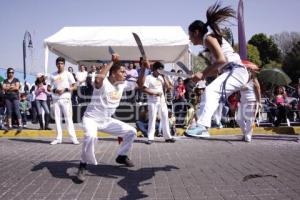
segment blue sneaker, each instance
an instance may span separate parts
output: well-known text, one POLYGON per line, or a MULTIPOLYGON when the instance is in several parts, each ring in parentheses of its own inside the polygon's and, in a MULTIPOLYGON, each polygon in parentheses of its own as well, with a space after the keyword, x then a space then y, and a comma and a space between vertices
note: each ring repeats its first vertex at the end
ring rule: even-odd
POLYGON ((196 137, 210 137, 210 133, 209 135, 207 128, 205 126, 201 125, 196 125, 198 126, 192 129, 189 129, 185 132, 187 136, 196 137))

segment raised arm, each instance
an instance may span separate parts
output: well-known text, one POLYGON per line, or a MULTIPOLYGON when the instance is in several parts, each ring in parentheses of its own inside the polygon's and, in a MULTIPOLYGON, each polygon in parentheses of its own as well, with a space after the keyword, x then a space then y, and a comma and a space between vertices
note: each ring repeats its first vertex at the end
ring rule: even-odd
POLYGON ((145 72, 146 68, 150 68, 150 64, 148 60, 143 60, 141 65, 141 69, 140 73, 138 77, 137 83, 139 88, 141 88, 142 89, 144 85, 145 79, 145 72))
POLYGON ((108 65, 104 65, 99 74, 96 75, 95 79, 94 86, 96 89, 100 89, 102 87, 103 83, 103 81, 111 68, 113 64, 114 63, 119 61, 120 56, 118 54, 114 54, 112 55, 112 59, 111 61, 108 65))

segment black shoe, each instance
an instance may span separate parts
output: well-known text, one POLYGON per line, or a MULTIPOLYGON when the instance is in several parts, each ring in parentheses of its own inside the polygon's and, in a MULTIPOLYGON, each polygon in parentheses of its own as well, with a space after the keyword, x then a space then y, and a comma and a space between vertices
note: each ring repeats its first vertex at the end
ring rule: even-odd
POLYGON ((21 127, 20 125, 17 129, 17 133, 20 133, 23 129, 22 125, 21 127))
POLYGON ((85 181, 85 176, 86 168, 87 164, 85 163, 81 163, 80 161, 80 164, 78 168, 77 176, 77 180, 82 183, 83 182, 85 181))
POLYGON ((38 115, 38 121, 40 126, 40 130, 43 130, 44 128, 43 120, 43 116, 42 115, 38 115))
POLYGON ((157 133, 157 137, 163 137, 163 134, 159 133, 158 135, 157 133))
POLYGON ((146 144, 150 145, 154 142, 152 140, 148 140, 147 139, 146 144))
POLYGON ((123 138, 121 137, 117 137, 118 144, 121 144, 123 142, 123 138))
POLYGON ((44 117, 45 121, 44 128, 46 130, 51 130, 53 129, 49 128, 49 123, 51 119, 50 114, 45 114, 45 119, 44 117))
POLYGON ((128 167, 134 167, 134 165, 132 161, 127 157, 129 156, 123 155, 119 155, 116 159, 116 161, 117 163, 126 165, 128 167))
POLYGON ((165 142, 168 143, 175 143, 177 141, 173 138, 169 139, 166 139, 165 142))

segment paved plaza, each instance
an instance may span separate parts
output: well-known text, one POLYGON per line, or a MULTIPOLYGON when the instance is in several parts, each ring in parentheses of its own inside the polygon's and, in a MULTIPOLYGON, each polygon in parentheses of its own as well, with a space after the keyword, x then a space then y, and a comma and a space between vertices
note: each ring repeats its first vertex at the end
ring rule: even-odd
POLYGON ((89 166, 86 181, 80 184, 74 179, 79 161, 82 145, 72 145, 67 137, 61 145, 49 146, 50 138, 0 138, 0 200, 23 199, 37 200, 46 199, 53 200, 57 199, 72 200, 76 199, 81 200, 145 199, 168 199, 183 200, 187 199, 232 200, 263 200, 274 199, 279 200, 300 199, 300 144, 296 140, 297 136, 281 135, 276 136, 268 135, 262 136, 256 135, 252 143, 240 142, 241 136, 215 136, 211 139, 207 140, 182 137, 174 144, 166 143, 160 138, 151 145, 146 145, 144 139, 137 138, 129 155, 136 167, 128 168, 115 163, 116 152, 119 145, 115 138, 104 138, 98 141, 96 148, 96 155, 99 162, 99 166, 89 166))

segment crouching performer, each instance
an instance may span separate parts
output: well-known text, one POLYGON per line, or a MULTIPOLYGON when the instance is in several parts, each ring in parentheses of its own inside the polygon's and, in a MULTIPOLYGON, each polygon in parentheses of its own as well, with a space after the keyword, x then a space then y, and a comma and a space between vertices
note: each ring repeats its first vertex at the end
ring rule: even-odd
POLYGON ((84 176, 87 164, 92 164, 97 165, 94 149, 97 141, 97 131, 104 132, 122 138, 122 142, 118 151, 116 161, 117 163, 122 164, 128 167, 133 167, 134 165, 127 155, 136 137, 136 129, 133 127, 123 122, 111 117, 115 112, 117 107, 118 107, 122 96, 123 90, 126 90, 127 86, 127 82, 125 81, 126 73, 124 65, 119 60, 119 55, 113 53, 112 58, 112 62, 103 68, 102 69, 95 79, 93 94, 92 99, 85 112, 83 118, 84 137, 82 150, 81 159, 77 175, 78 180, 83 182, 85 180, 85 176, 84 176), (109 77, 106 76, 109 71, 109 77))

